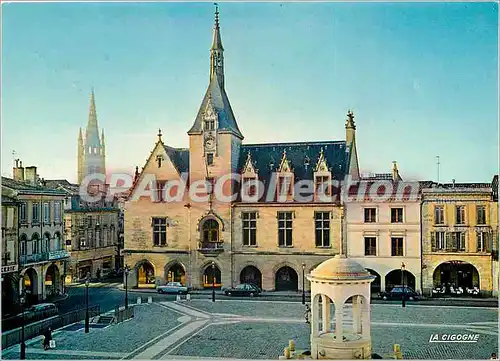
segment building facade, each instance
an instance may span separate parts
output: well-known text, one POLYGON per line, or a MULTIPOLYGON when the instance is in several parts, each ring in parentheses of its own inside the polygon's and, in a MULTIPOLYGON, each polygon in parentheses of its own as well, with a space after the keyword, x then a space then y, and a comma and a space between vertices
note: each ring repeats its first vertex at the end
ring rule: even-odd
POLYGON ((63 226, 64 212, 63 205, 65 193, 45 187, 36 173, 36 167, 22 167, 22 163, 18 163, 14 169, 14 179, 2 177, 2 195, 16 199, 19 203, 19 237, 18 241, 19 247, 19 290, 26 293, 27 303, 36 303, 41 300, 60 295, 64 292, 64 283, 66 268, 69 255, 64 248, 64 231, 63 226))
POLYGON ((433 295, 462 293, 466 294, 475 290, 483 295, 489 295, 493 294, 494 256, 498 252, 497 207, 493 199, 492 183, 462 183, 440 184, 433 183, 422 189, 422 282, 424 294, 429 296, 433 295))
POLYGON ((71 261, 68 267, 68 282, 84 280, 88 274, 93 278, 101 278, 115 274, 120 267, 119 260, 120 251, 119 247, 120 211, 115 199, 106 199, 104 192, 99 200, 91 202, 80 196, 80 187, 65 180, 52 180, 46 182, 49 187, 65 192, 66 196, 64 204, 64 222, 65 246, 71 257, 71 261))
POLYGON ((85 133, 85 137, 83 137, 82 130, 80 127, 78 138, 77 165, 78 184, 81 184, 88 175, 99 174, 106 174, 105 157, 105 150, 104 129, 103 129, 100 137, 96 109, 94 92, 92 89, 90 104, 88 123, 85 133))
POLYGON ((17 311, 17 305, 19 301, 18 294, 18 267, 19 261, 18 257, 19 221, 18 215, 19 203, 13 198, 2 195, 2 210, 1 214, 2 228, 2 262, 1 266, 2 288, 2 315, 5 316, 17 311))
MULTIPOLYGON (((303 273, 308 272, 321 262, 339 253, 342 234, 343 210, 339 200, 322 201, 318 199, 316 186, 309 189, 310 200, 306 202, 296 201, 295 186, 304 180, 316 184, 336 180, 343 180, 346 175, 359 179, 358 162, 356 148, 354 115, 349 111, 346 123, 346 140, 338 141, 260 144, 245 144, 225 90, 224 57, 217 11, 210 54, 210 78, 209 85, 193 125, 188 132, 190 146, 184 149, 172 148, 163 143, 160 130, 156 144, 141 172, 137 177, 125 207, 125 227, 124 262, 131 270, 127 280, 130 287, 152 287, 156 284, 177 281, 198 288, 217 286, 228 287, 241 282, 253 282, 268 290, 297 290, 303 287, 303 273), (159 192, 163 185, 173 181, 185 181, 188 187, 176 201, 165 202, 166 194, 159 192), (254 202, 238 196, 222 202, 215 194, 239 194, 243 187, 254 202), (230 174, 237 174, 241 182, 221 182, 230 174), (188 194, 194 191, 205 199, 196 201, 188 194), (146 192, 149 183, 154 185, 146 192), (203 184, 202 190, 196 187, 203 184)), ((326 192, 331 195, 334 191, 327 187, 326 192)))
MULTIPOLYGON (((419 183, 413 183, 414 189, 407 189, 401 192, 400 186, 402 180, 394 163, 393 174, 379 175, 362 180, 353 193, 354 197, 345 202, 347 235, 347 256, 359 263, 377 277, 371 284, 373 294, 382 291, 390 291, 394 286, 404 284, 421 293, 421 258, 420 225, 420 206, 419 183), (372 192, 376 193, 375 187, 379 187, 377 181, 382 181, 389 190, 390 198, 381 200, 369 196, 372 192), (359 189, 363 190, 360 194, 359 189)), ((406 187, 411 187, 411 183, 405 183, 406 187)))

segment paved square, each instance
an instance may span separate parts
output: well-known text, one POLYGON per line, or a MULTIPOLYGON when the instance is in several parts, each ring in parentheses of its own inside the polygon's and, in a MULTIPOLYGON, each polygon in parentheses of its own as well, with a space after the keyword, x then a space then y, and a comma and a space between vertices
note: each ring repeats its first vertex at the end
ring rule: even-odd
MULTIPOLYGON (((53 334, 58 348, 44 352, 39 339, 28 342, 27 359, 138 359, 207 358, 278 359, 290 339, 295 339, 298 349, 309 349, 310 326, 304 322, 304 306, 298 302, 223 300, 217 300, 214 304, 208 300, 192 300, 179 302, 164 302, 153 304, 144 304, 136 306, 134 319, 100 329, 91 329, 87 335, 82 330, 74 331, 60 331, 53 334)), ((396 305, 373 304, 372 309, 372 341, 373 351, 381 355, 388 355, 392 350, 393 344, 400 343, 405 359, 487 359, 498 347, 498 331, 497 324, 498 310, 485 308, 425 306, 409 304, 406 308, 396 305), (429 343, 430 335, 437 334, 479 334, 478 343, 429 343)), ((19 346, 3 351, 2 358, 15 360, 19 355, 19 346)))

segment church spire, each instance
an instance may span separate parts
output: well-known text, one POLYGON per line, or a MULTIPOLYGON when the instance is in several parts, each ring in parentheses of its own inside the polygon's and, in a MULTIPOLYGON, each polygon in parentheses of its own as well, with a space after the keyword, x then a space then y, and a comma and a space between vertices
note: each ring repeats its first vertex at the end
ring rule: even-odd
POLYGON ((96 112, 95 99, 94 89, 92 87, 91 95, 89 111, 88 128, 94 128, 98 129, 97 116, 96 112))
POLYGON ((215 20, 213 34, 213 40, 212 45, 210 50, 211 54, 210 59, 210 82, 216 77, 222 87, 224 84, 224 71, 223 67, 224 63, 223 53, 224 49, 222 44, 220 32, 219 15, 218 6, 219 5, 215 4, 215 20))

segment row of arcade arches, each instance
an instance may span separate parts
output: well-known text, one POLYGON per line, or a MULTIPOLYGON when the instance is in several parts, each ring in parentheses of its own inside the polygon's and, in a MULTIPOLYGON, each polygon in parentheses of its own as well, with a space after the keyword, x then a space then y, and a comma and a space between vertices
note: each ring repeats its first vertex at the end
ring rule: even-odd
MULTIPOLYGON (((442 263, 434 270, 433 277, 434 287, 443 283, 451 283, 457 286, 468 287, 479 287, 479 274, 476 268, 472 265, 467 263, 454 261, 442 263)), ((295 269, 289 266, 284 265, 276 270, 274 277, 274 289, 277 291, 299 291, 299 276, 295 269)), ((414 290, 418 288, 416 284, 416 277, 411 272, 406 270, 402 272, 399 268, 391 271, 384 276, 385 282, 385 290, 389 290, 403 282, 414 290)), ((156 283, 154 266, 148 260, 144 260, 136 265, 138 287, 150 287, 156 283)), ((166 282, 179 282, 183 284, 187 284, 187 274, 185 266, 182 263, 174 261, 165 267, 165 278, 166 282)), ((211 288, 215 277, 215 282, 216 287, 221 287, 221 270, 216 264, 214 268, 209 264, 200 270, 200 282, 201 286, 211 288)), ((262 288, 262 273, 255 265, 248 265, 241 270, 239 277, 240 283, 250 283, 262 288)), ((377 293, 381 291, 381 275, 373 269, 366 268, 370 273, 376 277, 371 286, 372 293, 377 293)))

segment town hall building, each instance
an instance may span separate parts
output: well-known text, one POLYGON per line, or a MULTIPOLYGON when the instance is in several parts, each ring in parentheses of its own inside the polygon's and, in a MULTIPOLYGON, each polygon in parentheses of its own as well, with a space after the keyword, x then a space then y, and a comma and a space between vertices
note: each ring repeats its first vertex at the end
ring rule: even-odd
MULTIPOLYGON (((225 90, 224 55, 218 15, 216 10, 212 45, 210 51, 210 82, 194 122, 188 131, 189 147, 180 149, 164 144, 161 133, 142 171, 138 172, 125 207, 124 264, 130 268, 128 287, 151 287, 171 281, 178 281, 194 288, 215 287, 230 287, 243 282, 254 283, 266 290, 302 290, 303 276, 319 264, 339 253, 343 229, 343 208, 339 199, 328 202, 316 198, 317 187, 311 190, 312 201, 300 202, 294 199, 293 186, 304 179, 318 184, 329 181, 342 180, 348 175, 359 180, 359 171, 355 137, 356 126, 353 113, 349 111, 345 125, 347 139, 311 142, 256 144, 246 144, 225 90), (206 201, 195 202, 186 194, 178 202, 164 202, 165 194, 159 191, 166 182, 180 179, 186 174, 188 188, 198 182, 206 183, 206 201), (249 185, 248 194, 259 197, 257 202, 249 202, 238 197, 229 202, 223 202, 213 197, 215 182, 232 173, 241 175, 241 182, 225 182, 223 191, 237 192, 241 184, 258 180, 265 186, 263 190, 249 185), (154 197, 141 195, 151 177, 155 178, 154 197)), ((327 188, 326 194, 333 191, 327 188)))

